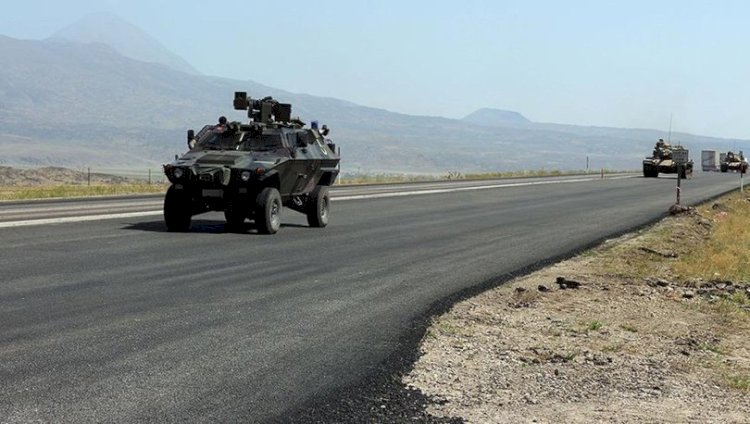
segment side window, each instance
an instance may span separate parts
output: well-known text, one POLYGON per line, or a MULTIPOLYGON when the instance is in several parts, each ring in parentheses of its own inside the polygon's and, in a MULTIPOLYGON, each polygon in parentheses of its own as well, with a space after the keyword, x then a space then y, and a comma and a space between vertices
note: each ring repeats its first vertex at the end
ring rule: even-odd
POLYGON ((293 144, 300 147, 304 147, 314 142, 314 140, 311 136, 308 131, 300 131, 296 133, 296 143, 293 144))

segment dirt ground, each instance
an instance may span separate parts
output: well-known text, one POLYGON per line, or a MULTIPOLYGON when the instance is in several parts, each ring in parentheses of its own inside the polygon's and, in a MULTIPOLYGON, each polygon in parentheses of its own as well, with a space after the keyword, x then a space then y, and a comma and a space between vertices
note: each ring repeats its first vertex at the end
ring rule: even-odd
POLYGON ((530 422, 551 423, 589 423, 596 422, 641 423, 649 422, 750 423, 750 282, 722 280, 718 269, 713 278, 688 278, 674 273, 674 263, 691 255, 712 237, 714 227, 730 210, 707 207, 667 219, 646 230, 611 241, 587 253, 519 279, 456 305, 449 313, 435 319, 421 344, 421 357, 403 382, 438 401, 427 409, 432 416, 458 418, 475 423, 530 422))

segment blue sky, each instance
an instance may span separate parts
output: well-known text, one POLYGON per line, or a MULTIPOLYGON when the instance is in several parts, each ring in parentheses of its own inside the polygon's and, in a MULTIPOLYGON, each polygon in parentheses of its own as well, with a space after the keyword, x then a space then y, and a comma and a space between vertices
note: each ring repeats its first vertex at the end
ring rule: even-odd
POLYGON ((750 55, 750 1, 533 1, 360 1, 322 0, 314 2, 287 0, 282 10, 272 1, 224 1, 208 2, 167 0, 97 1, 85 0, 49 1, 30 0, 4 4, 0 24, 0 33, 17 38, 42 39, 90 12, 112 12, 137 25, 206 74, 254 81, 292 91, 334 97, 399 112, 459 118, 482 106, 518 111, 534 121, 588 125, 668 129, 670 113, 675 131, 750 139, 750 83, 750 55))

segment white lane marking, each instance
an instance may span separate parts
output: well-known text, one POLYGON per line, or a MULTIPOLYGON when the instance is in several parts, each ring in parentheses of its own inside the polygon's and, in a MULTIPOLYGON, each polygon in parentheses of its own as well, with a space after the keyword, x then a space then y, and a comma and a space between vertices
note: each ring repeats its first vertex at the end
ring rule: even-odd
POLYGON ((65 217, 57 218, 39 219, 4 222, 0 222, 0 228, 8 228, 25 226, 54 224, 91 221, 113 219, 127 218, 148 216, 159 215, 163 213, 162 209, 154 211, 149 211, 111 214, 65 217))
MULTIPOLYGON (((340 196, 332 196, 331 201, 342 201, 396 197, 456 192, 515 187, 594 181, 601 179, 598 177, 586 178, 515 183, 496 184, 477 186, 448 188, 444 189, 418 190, 409 191, 358 195, 340 196)), ((162 215, 163 209, 139 212, 107 214, 79 216, 55 218, 0 222, 0 228, 8 228, 37 225, 44 225, 114 219, 162 215)), ((613 179, 632 178, 631 176, 608 178, 613 179)))
MULTIPOLYGON (((348 200, 373 199, 380 198, 408 196, 429 194, 433 194, 490 189, 528 186, 554 184, 558 184, 578 182, 594 181, 602 179, 599 177, 593 178, 584 178, 561 180, 542 181, 515 183, 496 184, 477 186, 448 188, 442 189, 419 190, 411 191, 371 194, 342 196, 338 197, 331 197, 331 201, 348 200)), ((618 177, 618 179, 623 178, 632 178, 629 176, 625 177, 618 177)))

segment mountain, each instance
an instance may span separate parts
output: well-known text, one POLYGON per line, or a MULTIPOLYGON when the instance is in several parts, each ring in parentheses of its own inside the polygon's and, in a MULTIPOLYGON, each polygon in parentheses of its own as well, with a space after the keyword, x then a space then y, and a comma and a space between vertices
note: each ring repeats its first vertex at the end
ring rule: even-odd
POLYGON ((122 55, 129 58, 146 62, 162 64, 172 69, 195 75, 200 73, 183 59, 170 51, 157 40, 143 31, 139 28, 116 15, 105 13, 95 13, 87 16, 52 35, 49 40, 66 41, 88 44, 88 43, 98 43, 110 46, 122 55))
MULTIPOLYGON (((268 95, 293 104, 293 113, 308 121, 316 119, 332 128, 331 137, 342 150, 342 172, 392 172, 411 173, 482 172, 533 169, 582 169, 589 157, 592 168, 639 169, 642 158, 651 151, 655 140, 666 135, 663 131, 622 129, 522 122, 511 114, 512 123, 478 124, 455 119, 400 114, 336 99, 287 92, 250 81, 241 81, 197 75, 127 57, 105 44, 88 44, 59 40, 21 40, 0 36, 0 165, 66 166, 70 167, 91 166, 93 171, 108 168, 151 168, 170 161, 174 154, 185 152, 185 130, 216 122, 217 117, 224 114, 231 120, 245 120, 247 115, 232 108, 233 91, 246 91, 256 99, 268 95)), ((692 149, 694 159, 702 148, 727 150, 734 146, 749 151, 750 142, 673 133, 672 140, 679 140, 692 149)))
POLYGON ((462 121, 473 124, 496 126, 504 126, 523 125, 532 123, 525 117, 518 112, 487 108, 483 108, 477 110, 463 118, 462 121))

